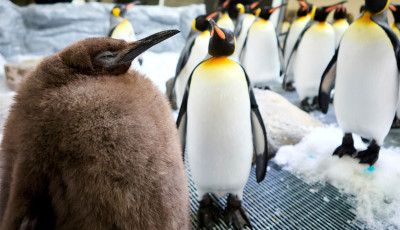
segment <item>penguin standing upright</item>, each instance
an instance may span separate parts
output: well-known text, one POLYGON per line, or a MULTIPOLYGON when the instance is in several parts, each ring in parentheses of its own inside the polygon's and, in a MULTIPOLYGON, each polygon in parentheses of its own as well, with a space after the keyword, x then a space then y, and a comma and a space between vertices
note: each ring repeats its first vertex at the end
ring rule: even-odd
POLYGON ((177 64, 173 85, 169 97, 172 102, 173 92, 176 96, 176 100, 177 106, 179 108, 181 104, 184 94, 186 85, 190 75, 194 68, 207 56, 208 52, 207 53, 210 38, 209 23, 207 20, 217 16, 217 12, 207 15, 201 15, 195 18, 192 23, 192 30, 188 37, 184 48, 181 53, 180 57, 177 64))
POLYGON ((352 156, 356 151, 351 133, 357 134, 365 139, 369 139, 370 143, 367 150, 359 152, 355 157, 360 159, 360 163, 374 164, 378 158, 380 147, 389 131, 398 105, 399 87, 399 41, 394 32, 390 29, 387 19, 390 0, 365 0, 365 7, 361 17, 351 24, 342 39, 338 50, 325 71, 321 82, 319 100, 321 110, 326 113, 329 105, 331 88, 334 82, 335 87, 334 104, 337 121, 344 134, 342 145, 335 149, 333 155, 343 156, 348 155, 352 156))
MULTIPOLYGON (((392 13, 394 18, 394 22, 390 26, 393 31, 397 36, 400 40, 400 5, 395 4, 391 4, 389 7, 392 13)), ((392 127, 393 128, 399 128, 400 126, 400 94, 399 97, 399 102, 396 115, 393 122, 392 127)))
POLYGON ((236 43, 236 48, 235 52, 231 57, 232 60, 239 61, 239 59, 241 55, 243 46, 246 40, 248 34, 248 30, 249 30, 253 22, 255 21, 256 17, 253 12, 253 10, 257 7, 260 2, 261 1, 257 1, 250 5, 247 5, 237 4, 237 8, 239 9, 239 13, 240 13, 237 20, 235 28, 234 35, 237 38, 236 43))
POLYGON ((335 32, 335 47, 337 48, 342 37, 344 33, 347 29, 349 27, 349 23, 347 21, 347 11, 345 7, 341 6, 337 7, 334 13, 334 21, 332 25, 333 28, 335 32))
MULTIPOLYGON (((290 26, 286 37, 284 42, 283 49, 284 60, 285 68, 285 73, 282 86, 284 90, 290 91, 294 91, 295 89, 293 85, 294 81, 294 76, 293 65, 289 65, 289 58, 292 52, 296 42, 301 33, 311 21, 313 17, 315 7, 311 4, 307 3, 302 0, 297 0, 301 7, 297 11, 297 17, 295 21, 290 26)), ((291 62, 294 63, 294 60, 291 62)), ((292 58, 295 59, 295 57, 292 58)))
POLYGON ((250 221, 241 205, 244 188, 249 176, 254 148, 256 153, 256 169, 257 181, 260 182, 264 179, 268 160, 266 130, 254 96, 250 82, 244 69, 237 63, 226 57, 232 55, 235 49, 235 41, 233 33, 227 29, 219 28, 211 18, 212 29, 209 47, 209 54, 213 57, 198 65, 189 79, 182 105, 178 117, 177 124, 183 148, 188 155, 190 171, 197 190, 200 203, 198 214, 199 218, 199 228, 204 227, 210 228, 213 224, 213 220, 217 215, 211 201, 210 192, 220 197, 229 194, 224 214, 225 221, 236 229, 241 229, 246 225, 250 225, 250 221))
POLYGON ((229 15, 228 9, 230 0, 226 0, 222 5, 220 8, 220 17, 217 22, 217 24, 219 27, 229 29, 230 31, 234 31, 235 29, 235 25, 229 15))
MULTIPOLYGON (((132 25, 125 17, 125 15, 129 9, 130 9, 135 5, 139 4, 139 1, 135 1, 134 3, 126 4, 118 4, 114 6, 110 13, 110 26, 108 36, 112 38, 125 40, 127 42, 132 42, 136 41, 135 31, 132 25)), ((136 68, 140 68, 143 61, 142 56, 137 57, 132 63, 132 67, 136 68)))
POLYGON ((341 4, 340 3, 329 6, 317 8, 314 18, 314 22, 305 28, 299 37, 294 47, 289 62, 289 66, 293 56, 295 56, 294 65, 294 77, 296 85, 296 90, 301 101, 300 105, 303 110, 309 112, 319 107, 317 101, 321 77, 325 69, 335 52, 335 33, 331 25, 325 21, 329 13, 341 4))
POLYGON ((1 147, 2 160, 0 214, 1 229, 38 229, 42 230, 57 229, 63 230, 114 229, 126 230, 139 229, 190 229, 189 195, 186 172, 181 158, 179 136, 172 118, 167 100, 149 79, 135 71, 128 71, 132 60, 150 47, 174 35, 179 31, 172 30, 160 32, 132 43, 110 38, 89 38, 75 43, 55 54, 44 59, 32 73, 18 88, 14 103, 6 122, 1 147))
POLYGON ((282 53, 276 33, 275 25, 268 20, 271 14, 281 7, 281 6, 273 8, 271 7, 258 8, 256 15, 260 18, 252 24, 248 32, 248 35, 243 50, 243 54, 240 61, 247 72, 253 85, 265 87, 274 80, 278 80, 282 69, 283 60, 282 53))

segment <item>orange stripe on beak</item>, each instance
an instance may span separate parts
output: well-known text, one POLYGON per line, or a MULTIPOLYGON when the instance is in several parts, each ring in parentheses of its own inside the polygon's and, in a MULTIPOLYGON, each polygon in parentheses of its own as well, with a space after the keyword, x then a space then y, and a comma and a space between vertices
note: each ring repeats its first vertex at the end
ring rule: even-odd
POLYGON ((225 7, 228 5, 230 0, 226 0, 223 4, 222 6, 225 7))
POLYGON ((253 3, 250 5, 250 8, 251 10, 255 8, 259 5, 260 2, 258 1, 253 3))
POLYGON ((396 12, 397 10, 397 8, 395 6, 391 5, 389 7, 391 11, 396 12))
POLYGON ((226 37, 222 30, 216 26, 215 28, 214 26, 214 29, 218 35, 221 39, 225 39, 226 37))
POLYGON ((127 4, 126 10, 128 10, 134 6, 135 4, 136 3, 132 3, 128 5, 127 4))
POLYGON ((334 5, 330 7, 325 10, 327 12, 329 12, 337 8, 339 5, 334 5))
POLYGON ((214 13, 209 14, 206 18, 207 21, 212 18, 216 17, 218 14, 218 12, 214 12, 214 13))
POLYGON ((281 6, 273 8, 272 7, 269 11, 269 13, 271 13, 281 8, 281 6))

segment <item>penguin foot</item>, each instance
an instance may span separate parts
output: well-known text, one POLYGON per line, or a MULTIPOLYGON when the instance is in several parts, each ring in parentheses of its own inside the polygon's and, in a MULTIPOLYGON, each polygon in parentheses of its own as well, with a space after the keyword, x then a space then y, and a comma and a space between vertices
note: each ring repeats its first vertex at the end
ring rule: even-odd
POLYGON ((359 152, 355 158, 359 158, 360 160, 359 164, 369 164, 371 167, 377 161, 379 156, 380 146, 376 144, 377 143, 373 140, 366 150, 362 151, 359 152))
POLYGON ((215 224, 218 220, 219 216, 218 215, 218 209, 213 205, 211 196, 207 193, 200 202, 200 206, 198 212, 198 221, 199 221, 198 225, 199 229, 205 228, 206 229, 212 229, 215 224))
POLYGON ((313 110, 312 106, 308 103, 308 97, 307 97, 300 102, 300 107, 303 111, 307 112, 311 112, 313 110))
POLYGON ((285 84, 283 88, 284 88, 284 90, 291 92, 295 91, 295 87, 293 86, 293 82, 289 82, 285 84))
POLYGON ((249 217, 248 216, 246 212, 242 207, 241 205, 241 201, 238 197, 231 194, 228 197, 227 202, 227 206, 225 210, 224 211, 224 218, 225 222, 228 226, 232 226, 235 230, 241 230, 245 228, 246 225, 252 229, 252 228, 249 217))
POLYGON ((311 105, 312 110, 320 110, 319 104, 318 101, 318 97, 317 96, 313 98, 313 101, 311 105))
POLYGON ((351 133, 346 133, 342 141, 342 145, 336 148, 332 155, 338 155, 340 159, 343 155, 347 155, 352 156, 355 152, 356 154, 356 150, 354 147, 354 142, 351 133))

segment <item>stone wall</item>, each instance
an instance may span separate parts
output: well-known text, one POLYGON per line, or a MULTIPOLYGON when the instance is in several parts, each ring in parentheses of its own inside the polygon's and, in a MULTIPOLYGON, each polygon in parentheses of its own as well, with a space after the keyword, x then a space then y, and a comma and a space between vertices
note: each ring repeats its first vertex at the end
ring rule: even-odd
MULTIPOLYGON (((97 3, 94 2, 81 5, 66 3, 60 3, 49 5, 40 5, 32 4, 25 7, 18 7, 8 0, 0 0, 0 54, 8 61, 13 61, 20 55, 46 56, 58 51, 70 44, 74 42, 85 38, 107 36, 109 28, 109 12, 115 4, 97 3)), ((133 25, 138 39, 145 37, 151 34, 162 30, 173 29, 177 29, 182 32, 174 39, 170 39, 152 48, 152 52, 161 52, 181 50, 184 46, 186 37, 190 30, 191 22, 197 15, 205 13, 205 6, 202 4, 179 7, 136 6, 127 12, 126 17, 133 25)))

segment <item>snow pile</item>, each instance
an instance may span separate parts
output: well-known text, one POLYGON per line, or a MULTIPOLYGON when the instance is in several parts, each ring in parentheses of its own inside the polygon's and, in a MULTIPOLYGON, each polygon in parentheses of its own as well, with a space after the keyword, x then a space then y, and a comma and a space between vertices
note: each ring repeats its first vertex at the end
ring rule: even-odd
MULTIPOLYGON (((343 133, 339 128, 331 126, 332 127, 317 129, 307 136, 297 145, 281 147, 275 158, 275 162, 296 175, 308 183, 323 183, 328 182, 339 189, 343 193, 349 194, 348 202, 355 208, 354 212, 357 219, 365 222, 369 228, 383 229, 394 228, 400 228, 400 169, 399 165, 400 161, 400 148, 381 148, 379 159, 375 165, 371 167, 365 164, 359 164, 357 159, 353 159, 348 156, 344 156, 340 159, 336 156, 332 156, 333 151, 341 144, 343 133)), ((368 147, 361 141, 360 137, 353 135, 356 149, 360 151, 368 147)))

